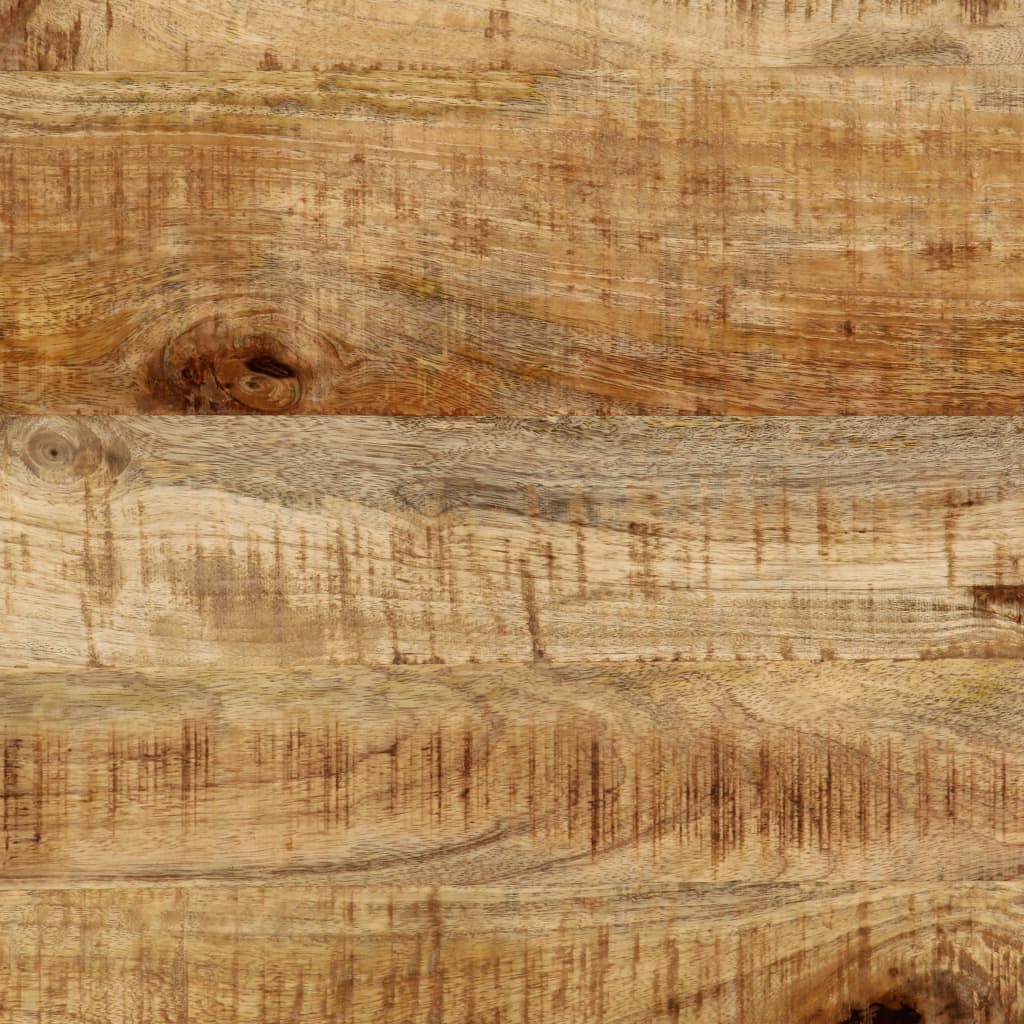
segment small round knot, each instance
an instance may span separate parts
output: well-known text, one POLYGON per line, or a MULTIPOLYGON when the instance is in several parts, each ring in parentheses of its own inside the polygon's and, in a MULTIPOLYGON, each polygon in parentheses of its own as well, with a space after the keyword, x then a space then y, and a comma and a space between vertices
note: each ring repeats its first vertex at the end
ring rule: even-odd
POLYGON ((56 483, 89 477, 98 469, 102 455, 102 448, 97 437, 87 427, 62 424, 40 428, 28 438, 23 451, 23 458, 30 471, 39 478, 48 482, 56 483))
POLYGON ((102 475, 110 480, 116 479, 127 465, 130 456, 124 443, 112 435, 106 442, 91 428, 76 418, 48 420, 42 425, 35 421, 21 421, 8 432, 7 442, 10 449, 36 478, 51 484, 65 484, 102 475))
POLYGON ((75 441, 54 430, 43 429, 30 439, 28 447, 29 461, 42 469, 63 475, 70 473, 78 475, 76 468, 81 451, 75 441))

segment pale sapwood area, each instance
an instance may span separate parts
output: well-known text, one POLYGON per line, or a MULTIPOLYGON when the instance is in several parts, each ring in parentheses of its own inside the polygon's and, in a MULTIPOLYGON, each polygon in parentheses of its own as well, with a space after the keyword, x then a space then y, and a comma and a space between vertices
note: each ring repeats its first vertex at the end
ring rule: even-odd
POLYGON ((660 414, 1014 413, 1024 394, 1024 287, 1023 136, 1019 129, 1024 73, 1017 67, 883 68, 582 72, 137 74, 11 74, 0 77, 0 409, 16 413, 660 414))
POLYGON ((752 0, 748 3, 617 0, 373 0, 206 0, 0 0, 0 68, 11 70, 144 71, 442 69, 457 71, 495 69, 670 68, 684 66, 1018 64, 1024 56, 1024 11, 1019 0, 920 0, 914 4, 892 0, 752 0))
POLYGON ((312 670, 3 671, 0 887, 169 883, 538 886, 580 893, 615 884, 1015 880, 1024 866, 1024 759, 1017 740, 1024 699, 1024 665, 1017 661, 953 660, 921 663, 697 663, 668 665, 344 667, 312 670))
POLYGON ((0 430, 0 663, 124 667, 210 665, 250 666, 624 660, 1020 657, 1021 609, 1022 420, 1014 418, 728 419, 615 418, 531 420, 239 417, 74 418, 10 417, 0 430))

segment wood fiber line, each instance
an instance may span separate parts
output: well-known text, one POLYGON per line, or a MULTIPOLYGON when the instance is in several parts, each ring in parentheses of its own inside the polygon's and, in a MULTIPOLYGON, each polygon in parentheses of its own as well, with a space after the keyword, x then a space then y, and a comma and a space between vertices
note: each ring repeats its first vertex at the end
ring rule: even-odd
POLYGON ((808 885, 596 888, 573 894, 543 889, 367 888, 296 886, 30 891, 0 892, 0 994, 7 1019, 52 1024, 135 1024, 138 1020, 320 1024, 325 1020, 375 1024, 396 1021, 540 1021, 558 1024, 742 1021, 746 1024, 1009 1024, 1020 1019, 1024 903, 1019 883, 840 887, 808 885))
POLYGON ((1024 74, 1019 68, 787 69, 565 74, 520 72, 156 75, 6 74, 0 81, 0 407, 11 413, 665 414, 1016 413, 1024 395, 1024 214, 1018 199, 1024 152, 1019 124, 1024 74))
POLYGON ((887 0, 860 0, 855 4, 761 0, 750 3, 639 3, 628 0, 566 0, 559 4, 535 0, 401 0, 384 4, 366 0, 316 0, 298 5, 278 0, 176 0, 1 0, 0 5, 0 68, 11 70, 207 71, 395 69, 499 69, 676 68, 682 66, 1016 64, 1024 57, 1024 8, 1019 0, 924 0, 912 4, 887 0))
POLYGON ((359 418, 10 418, 0 424, 0 663, 125 666, 222 664, 240 668, 282 665, 636 660, 1019 657, 1024 649, 1021 615, 1024 490, 1024 418, 859 418, 466 420, 359 418))
POLYGON ((722 663, 570 667, 438 666, 252 673, 228 668, 149 672, 4 672, 1 726, 3 765, 0 887, 189 880, 438 885, 536 884, 573 889, 627 882, 911 881, 1016 879, 1024 868, 1024 758, 1016 745, 1024 703, 1024 665, 1006 661, 784 665, 722 663))

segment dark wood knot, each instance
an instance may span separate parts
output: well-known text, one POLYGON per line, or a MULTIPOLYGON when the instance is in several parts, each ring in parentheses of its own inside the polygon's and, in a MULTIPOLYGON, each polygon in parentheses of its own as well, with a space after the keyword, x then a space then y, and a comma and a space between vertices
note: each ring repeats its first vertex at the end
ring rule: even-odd
POLYGON ((184 411, 200 413, 283 413, 295 409, 303 399, 305 370, 295 352, 276 334, 246 331, 244 323, 213 319, 195 324, 167 346, 151 389, 157 399, 177 396, 177 403, 184 411))
POLYGON ((856 1009, 840 1024, 921 1024, 923 1019, 920 1013, 908 1004, 902 1003, 896 1007, 889 1006, 882 1003, 874 1002, 866 1009, 856 1009))
POLYGON ((272 413, 288 411, 296 406, 302 397, 302 384, 297 370, 278 356, 259 349, 266 343, 264 339, 248 339, 257 351, 255 355, 237 354, 224 354, 215 359, 212 368, 218 386, 238 404, 255 411, 272 413))

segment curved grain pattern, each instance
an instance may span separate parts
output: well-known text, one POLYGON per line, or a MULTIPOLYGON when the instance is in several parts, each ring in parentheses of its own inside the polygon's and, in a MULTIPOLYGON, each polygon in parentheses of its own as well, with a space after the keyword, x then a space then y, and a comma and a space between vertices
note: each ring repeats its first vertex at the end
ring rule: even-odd
POLYGON ((593 888, 575 894, 548 889, 366 888, 283 886, 0 893, 0 996, 12 1019, 64 1024, 127 1024, 141 1020, 318 1024, 326 1020, 378 1024, 394 1021, 545 1021, 555 1024, 742 1021, 746 1024, 1012 1024, 1024 1014, 1021 989, 1024 900, 1020 884, 846 887, 798 886, 593 888))
POLYGON ((0 885, 81 884, 130 880, 341 881, 363 884, 539 884, 576 887, 633 881, 693 881, 1014 879, 1024 873, 1024 760, 1016 746, 1024 704, 1024 668, 1017 662, 951 662, 761 666, 728 664, 547 668, 488 666, 247 673, 230 670, 3 674, 0 885))
POLYGON ((557 5, 536 0, 397 0, 384 4, 366 0, 309 0, 298 7, 276 0, 180 0, 172 5, 156 0, 2 0, 0 7, 0 68, 36 70, 191 71, 371 68, 517 69, 654 68, 798 64, 1014 64, 1024 55, 1024 15, 1019 0, 925 0, 913 4, 868 0, 852 4, 768 0, 739 4, 718 0, 698 5, 610 0, 568 0, 557 5))
POLYGON ((235 666, 744 658, 795 659, 1019 656, 1024 647, 1021 619, 1022 420, 1002 418, 870 419, 574 419, 539 421, 349 418, 14 418, 0 429, 0 662, 120 666, 230 664, 235 666))
POLYGON ((1018 130, 1024 74, 1017 69, 879 70, 563 74, 518 72, 91 76, 8 75, 0 78, 0 410, 22 413, 632 414, 637 413, 1014 413, 1024 397, 1021 321, 1024 223, 1017 197, 1024 155, 1018 130))

